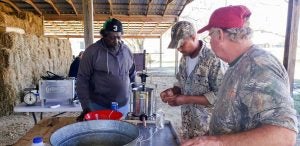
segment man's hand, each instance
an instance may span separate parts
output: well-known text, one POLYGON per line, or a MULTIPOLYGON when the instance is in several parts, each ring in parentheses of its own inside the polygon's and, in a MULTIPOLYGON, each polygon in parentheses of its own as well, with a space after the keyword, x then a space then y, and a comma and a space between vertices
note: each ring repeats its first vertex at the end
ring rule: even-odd
POLYGON ((171 97, 175 95, 174 94, 172 90, 172 88, 168 88, 170 89, 167 89, 160 93, 161 100, 166 103, 167 103, 169 98, 167 97, 171 97))
POLYGON ((195 138, 184 141, 181 146, 223 146, 222 143, 218 137, 212 136, 198 136, 200 137, 195 137, 195 138))
POLYGON ((84 121, 84 118, 85 114, 89 113, 91 110, 89 109, 83 109, 83 111, 76 119, 77 123, 78 122, 84 121))
POLYGON ((173 96, 167 97, 168 104, 171 106, 177 106, 181 105, 186 104, 185 101, 185 96, 183 95, 177 95, 173 96))

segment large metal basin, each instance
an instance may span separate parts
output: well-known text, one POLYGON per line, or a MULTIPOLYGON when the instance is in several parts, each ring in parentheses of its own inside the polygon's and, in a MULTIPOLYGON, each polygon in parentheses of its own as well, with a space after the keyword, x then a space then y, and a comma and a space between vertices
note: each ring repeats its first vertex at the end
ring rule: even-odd
POLYGON ((124 146, 122 145, 129 146, 135 146, 138 140, 139 134, 139 130, 137 126, 127 122, 122 121, 108 120, 94 120, 92 121, 88 121, 80 122, 68 125, 61 128, 56 131, 51 135, 50 140, 51 145, 56 146, 124 146))

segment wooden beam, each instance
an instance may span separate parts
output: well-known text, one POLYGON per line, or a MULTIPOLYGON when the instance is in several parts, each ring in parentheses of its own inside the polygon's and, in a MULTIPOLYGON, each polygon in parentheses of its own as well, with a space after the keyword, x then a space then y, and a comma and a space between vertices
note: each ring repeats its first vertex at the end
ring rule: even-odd
POLYGON ((48 22, 52 25, 50 26, 54 26, 57 30, 58 29, 59 32, 62 33, 63 33, 63 31, 61 27, 56 24, 58 23, 48 22))
POLYGON ((126 31, 128 32, 129 30, 130 23, 127 23, 126 31))
POLYGON ((39 14, 40 15, 42 15, 42 13, 36 5, 30 0, 22 0, 32 6, 39 14))
POLYGON ((155 29, 154 27, 150 34, 151 35, 157 28, 160 24, 160 22, 156 24, 155 29))
POLYGON ((169 4, 174 0, 168 0, 165 7, 163 14, 164 17, 169 6, 169 4))
MULTIPOLYGON (((163 21, 168 22, 175 22, 178 17, 179 16, 170 15, 162 16, 152 15, 148 15, 146 18, 145 15, 133 15, 129 16, 125 15, 114 15, 114 19, 115 18, 121 21, 126 21, 130 22, 132 21, 137 22, 141 21, 142 22, 159 22, 163 21)), ((81 21, 83 20, 83 16, 82 14, 78 14, 78 16, 70 14, 61 14, 60 16, 52 14, 45 14, 45 20, 54 21, 81 21)), ((97 21, 105 21, 112 16, 109 15, 98 14, 94 16, 94 20, 97 21)))
POLYGON ((148 16, 150 8, 150 6, 153 1, 151 0, 149 0, 149 2, 147 8, 146 15, 148 16))
POLYGON ((287 71, 289 76, 290 86, 291 94, 293 90, 294 76, 295 67, 296 55, 297 48, 298 32, 299 23, 300 9, 300 4, 299 0, 289 0, 288 7, 287 25, 286 30, 285 46, 284 51, 284 57, 283 64, 287 71))
POLYGON ((159 58, 160 62, 159 60, 160 64, 160 67, 162 67, 162 55, 163 51, 162 53, 163 44, 161 43, 163 43, 162 36, 160 38, 160 47, 159 56, 160 60, 159 58))
POLYGON ((53 0, 45 0, 45 2, 49 3, 54 9, 59 16, 60 14, 60 13, 58 9, 54 4, 52 1, 53 0))
POLYGON ((187 4, 191 3, 193 0, 186 0, 185 4, 184 5, 180 11, 179 15, 177 16, 180 16, 187 4))
POLYGON ((8 4, 12 7, 18 12, 21 12, 21 10, 13 3, 9 0, 0 0, 8 4))
POLYGON ((84 33, 85 47, 87 47, 92 44, 93 44, 94 34, 94 28, 93 21, 94 23, 93 11, 94 13, 93 8, 93 0, 82 0, 82 4, 84 16, 84 33))
MULTIPOLYGON (((143 35, 145 36, 141 35, 125 35, 121 37, 124 38, 160 38, 160 36, 158 35, 143 35)), ((84 38, 84 36, 82 35, 44 35, 47 37, 51 37, 66 38, 84 38)), ((101 38, 101 37, 100 35, 96 35, 93 37, 97 38, 101 38)))
POLYGON ((131 2, 133 1, 129 0, 128 7, 128 16, 132 15, 131 14, 130 11, 131 13, 131 2))
POLYGON ((78 13, 72 0, 66 0, 66 2, 70 4, 74 11, 77 16, 78 14, 78 13))
POLYGON ((108 0, 110 8, 110 15, 113 15, 113 8, 112 1, 110 0, 108 0))
POLYGON ((140 35, 142 31, 143 31, 145 23, 143 23, 141 28, 139 32, 140 35))

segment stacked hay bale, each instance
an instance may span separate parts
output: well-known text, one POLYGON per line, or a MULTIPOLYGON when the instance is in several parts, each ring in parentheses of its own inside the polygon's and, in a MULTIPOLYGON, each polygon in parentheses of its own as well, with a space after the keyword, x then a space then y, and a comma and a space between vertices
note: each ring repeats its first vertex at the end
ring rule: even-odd
POLYGON ((34 34, 39 36, 43 35, 43 22, 41 17, 33 14, 34 13, 28 12, 17 12, 15 11, 11 8, 5 5, 5 3, 0 3, 0 27, 11 27, 20 28, 24 30, 26 34, 34 34))
POLYGON ((20 102, 20 98, 22 94, 23 89, 37 84, 39 79, 41 75, 45 75, 46 71, 50 71, 58 74, 66 76, 70 66, 72 59, 72 55, 71 46, 68 40, 64 40, 55 38, 43 37, 39 37, 35 35, 25 34, 24 35, 15 33, 0 33, 0 102, 0 116, 7 115, 13 112, 13 107, 16 103, 20 102))

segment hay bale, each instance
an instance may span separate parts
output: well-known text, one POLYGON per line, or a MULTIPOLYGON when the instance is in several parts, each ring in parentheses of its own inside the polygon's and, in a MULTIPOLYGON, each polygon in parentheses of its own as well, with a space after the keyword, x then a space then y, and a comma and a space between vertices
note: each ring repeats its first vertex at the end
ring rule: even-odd
POLYGON ((0 4, 0 26, 5 27, 14 27, 22 29, 27 33, 29 34, 33 34, 39 36, 43 35, 43 22, 41 17, 33 14, 32 12, 21 12, 17 13, 13 11, 11 11, 11 9, 5 5, 1 3, 0 4))
POLYGON ((6 27, 0 26, 0 32, 3 32, 1 33, 6 32, 13 32, 21 34, 24 34, 25 32, 23 29, 14 27, 6 27))
POLYGON ((68 71, 72 60, 72 55, 71 46, 68 40, 58 39, 57 38, 41 37, 34 35, 25 34, 25 35, 14 33, 0 33, 0 101, 0 107, 2 107, 0 111, 0 116, 6 115, 12 112, 13 107, 15 104, 20 102, 20 96, 22 93, 23 89, 37 84, 39 79, 41 75, 45 75, 46 71, 51 71, 58 74, 62 75, 67 76, 68 71))
POLYGON ((6 13, 11 13, 15 11, 14 9, 13 9, 5 3, 0 3, 0 11, 2 11, 6 13))

